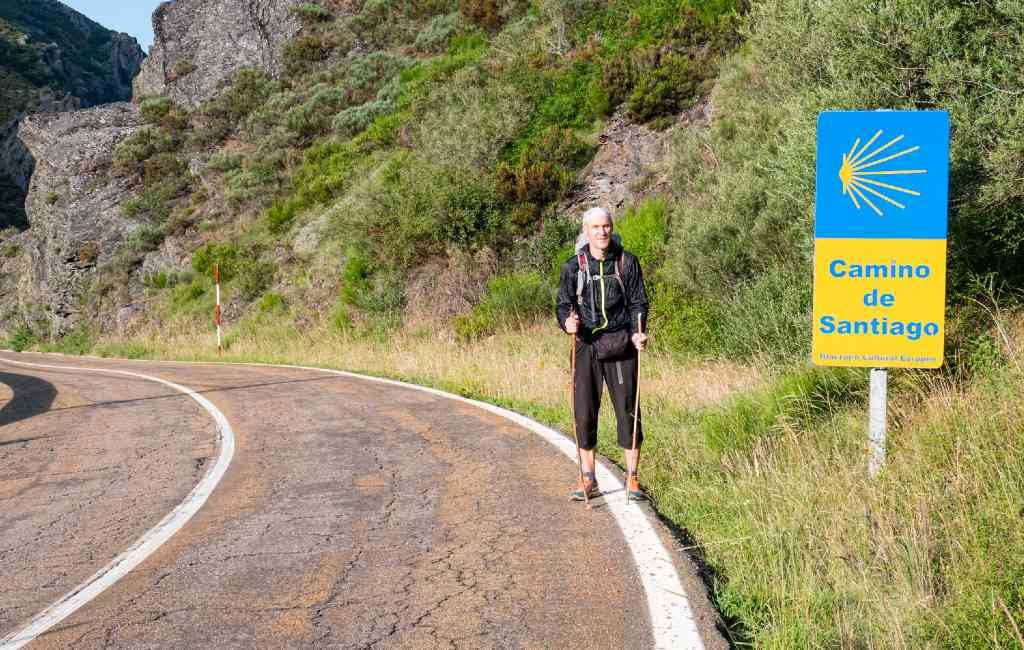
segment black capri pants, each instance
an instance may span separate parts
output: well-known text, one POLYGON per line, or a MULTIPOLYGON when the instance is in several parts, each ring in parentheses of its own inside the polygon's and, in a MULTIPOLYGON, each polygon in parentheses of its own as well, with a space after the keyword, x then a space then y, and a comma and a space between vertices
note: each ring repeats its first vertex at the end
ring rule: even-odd
MULTIPOLYGON (((618 444, 624 449, 632 449, 633 416, 636 399, 638 353, 631 342, 621 360, 605 361, 597 359, 593 344, 577 338, 574 404, 577 433, 580 447, 585 450, 592 450, 597 444, 598 413, 601 404, 603 384, 607 385, 616 415, 618 444)), ((642 414, 638 415, 637 444, 638 450, 643 439, 642 414)))

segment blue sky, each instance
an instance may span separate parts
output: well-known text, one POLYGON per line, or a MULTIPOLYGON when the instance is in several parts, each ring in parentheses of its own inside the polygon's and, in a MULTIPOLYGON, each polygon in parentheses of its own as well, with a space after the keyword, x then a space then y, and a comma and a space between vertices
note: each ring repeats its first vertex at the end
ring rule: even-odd
POLYGON ((135 37, 147 52, 152 44, 153 36, 151 19, 152 13, 162 0, 60 0, 66 5, 74 9, 107 28, 116 31, 125 32, 135 37))

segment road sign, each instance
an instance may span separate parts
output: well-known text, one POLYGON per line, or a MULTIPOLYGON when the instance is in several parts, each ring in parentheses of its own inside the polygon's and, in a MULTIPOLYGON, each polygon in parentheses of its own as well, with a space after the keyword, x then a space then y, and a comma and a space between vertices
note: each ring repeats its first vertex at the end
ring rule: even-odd
POLYGON ((949 149, 949 120, 947 112, 934 111, 821 112, 818 122, 812 360, 817 365, 938 368, 943 361, 949 149))

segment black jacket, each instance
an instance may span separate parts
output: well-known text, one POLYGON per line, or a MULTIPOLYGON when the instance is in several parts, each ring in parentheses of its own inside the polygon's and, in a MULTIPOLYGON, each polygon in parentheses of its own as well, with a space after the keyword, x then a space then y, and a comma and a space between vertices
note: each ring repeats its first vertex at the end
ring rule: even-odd
POLYGON ((571 311, 575 310, 580 315, 581 325, 580 336, 586 341, 601 333, 627 328, 631 334, 636 333, 637 315, 642 319, 645 333, 647 329, 648 302, 640 265, 635 256, 624 250, 618 242, 613 240, 603 260, 599 261, 592 257, 587 246, 583 249, 588 269, 584 269, 585 279, 579 305, 577 305, 577 273, 579 269, 579 260, 575 255, 562 264, 556 306, 556 315, 560 326, 564 331, 564 324, 571 311), (620 281, 615 276, 619 267, 618 260, 621 256, 624 275, 620 281))

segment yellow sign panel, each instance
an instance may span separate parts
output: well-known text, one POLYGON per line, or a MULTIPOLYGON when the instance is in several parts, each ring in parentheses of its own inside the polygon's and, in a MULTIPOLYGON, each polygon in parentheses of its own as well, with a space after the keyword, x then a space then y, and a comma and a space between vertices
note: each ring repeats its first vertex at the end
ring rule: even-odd
POLYGON ((818 238, 815 242, 814 306, 812 348, 812 360, 819 365, 930 367, 940 367, 943 355, 946 266, 946 239, 828 239, 818 238))
POLYGON ((940 367, 943 359, 947 235, 949 115, 941 111, 830 111, 819 114, 815 201, 815 265, 811 360, 816 364, 870 367, 940 367))

